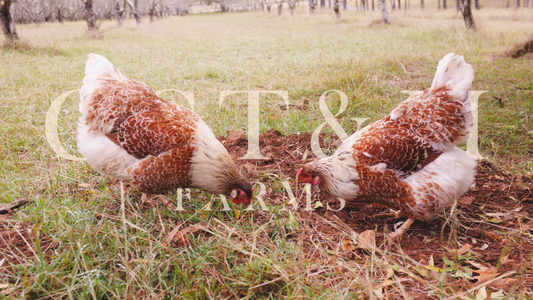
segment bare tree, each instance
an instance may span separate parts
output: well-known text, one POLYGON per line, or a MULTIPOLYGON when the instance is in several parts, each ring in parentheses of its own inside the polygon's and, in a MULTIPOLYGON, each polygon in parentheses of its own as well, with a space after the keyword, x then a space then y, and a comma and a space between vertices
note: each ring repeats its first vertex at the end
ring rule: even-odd
POLYGON ((283 3, 286 0, 275 0, 276 4, 277 2, 278 8, 278 15, 281 15, 283 3))
POLYGON ((471 0, 457 0, 460 1, 460 9, 463 15, 463 16, 467 29, 476 31, 477 29, 472 12, 471 7, 471 0))
POLYGON ((320 0, 320 7, 325 7, 325 0, 320 0))
POLYGON ((442 0, 443 5, 443 9, 446 10, 447 8, 447 0, 442 0))
POLYGON ((271 12, 271 7, 273 4, 272 0, 264 0, 264 4, 265 4, 269 13, 271 12))
POLYGON ((424 0, 421 0, 421 8, 422 10, 425 9, 425 5, 424 0))
POLYGON ((298 0, 286 0, 288 4, 289 8, 289 13, 290 11, 291 17, 294 13, 294 9, 296 4, 298 0))
POLYGON ((154 22, 154 17, 155 17, 157 13, 156 10, 156 6, 160 4, 162 0, 149 0, 149 12, 148 12, 150 19, 151 22, 154 22))
POLYGON ((390 25, 391 23, 390 16, 389 18, 389 13, 387 8, 387 4, 386 0, 379 0, 378 4, 379 4, 382 13, 382 17, 384 22, 385 23, 390 25))
POLYGON ((394 10, 396 9, 395 2, 395 0, 390 0, 391 4, 391 9, 394 10))
POLYGON ((120 0, 115 0, 115 11, 119 26, 123 26, 124 22, 126 6, 126 4, 124 0, 124 4, 121 8, 120 4, 120 0))
POLYGON ((5 36, 7 40, 13 43, 19 40, 18 34, 16 30, 15 24, 10 11, 11 5, 17 0, 0 0, 0 21, 2 24, 3 31, 5 36))
POLYGON ((89 31, 95 31, 98 29, 96 23, 97 17, 96 19, 96 14, 93 8, 93 0, 80 0, 83 2, 85 10, 85 17, 89 31))
POLYGON ((341 18, 340 9, 340 1, 338 0, 334 0, 333 7, 333 9, 337 18, 339 19, 341 18))
POLYGON ((309 0, 309 7, 311 14, 315 14, 316 7, 317 3, 317 0, 309 0))
POLYGON ((130 0, 125 0, 126 3, 130 8, 132 12, 137 24, 140 24, 142 21, 139 9, 138 0, 134 0, 133 2, 130 0))

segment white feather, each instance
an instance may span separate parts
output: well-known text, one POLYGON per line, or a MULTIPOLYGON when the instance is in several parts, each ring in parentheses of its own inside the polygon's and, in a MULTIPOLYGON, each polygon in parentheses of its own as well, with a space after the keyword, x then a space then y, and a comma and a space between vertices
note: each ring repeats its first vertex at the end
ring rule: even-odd
POLYGON ((421 170, 413 174, 404 180, 410 184, 414 191, 414 195, 417 202, 415 212, 418 218, 427 220, 435 214, 441 212, 460 196, 466 192, 474 181, 475 177, 476 158, 464 151, 458 148, 455 148, 443 153, 435 160, 426 166, 421 170), (439 200, 428 203, 418 200, 425 195, 424 186, 428 183, 436 183, 441 187, 429 189, 433 196, 439 200))
POLYGON ((446 84, 450 87, 455 95, 463 101, 467 100, 469 91, 471 90, 472 84, 474 77, 474 71, 471 65, 466 63, 463 56, 456 55, 453 53, 449 53, 442 58, 439 62, 431 88, 434 89, 446 84))
POLYGON ((78 125, 78 129, 77 144, 79 152, 83 155, 91 167, 103 174, 123 180, 128 181, 132 179, 126 170, 139 160, 130 155, 123 149, 107 138, 105 134, 99 131, 89 131, 89 127, 80 122, 78 125))

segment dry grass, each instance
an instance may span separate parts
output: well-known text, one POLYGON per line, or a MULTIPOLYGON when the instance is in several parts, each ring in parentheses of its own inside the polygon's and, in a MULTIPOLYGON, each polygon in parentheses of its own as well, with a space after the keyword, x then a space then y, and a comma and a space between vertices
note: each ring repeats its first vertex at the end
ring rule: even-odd
MULTIPOLYGON (((402 90, 422 89, 430 85, 437 61, 445 54, 452 51, 465 55, 476 71, 474 89, 489 91, 480 98, 480 152, 516 173, 532 172, 533 88, 531 77, 533 61, 524 58, 513 60, 500 54, 531 35, 533 9, 520 11, 486 9, 474 12, 479 29, 477 33, 465 32, 462 18, 453 11, 417 10, 413 7, 409 12, 392 12, 394 26, 368 25, 380 18, 378 13, 344 12, 340 22, 329 12, 310 17, 301 10, 293 17, 262 13, 193 15, 165 19, 137 26, 130 20, 120 29, 115 22, 102 22, 98 38, 88 37, 83 23, 20 25, 18 30, 25 44, 21 48, 2 47, 0 51, 0 202, 7 203, 23 196, 36 201, 11 215, 17 224, 36 224, 39 234, 53 240, 57 247, 44 253, 45 259, 28 259, 25 263, 13 265, 13 273, 0 272, 0 297, 60 299, 155 299, 194 298, 202 299, 309 298, 332 299, 415 298, 419 295, 435 298, 474 298, 483 290, 481 285, 459 285, 468 266, 468 251, 450 258, 454 264, 439 272, 410 259, 401 249, 385 244, 360 248, 358 234, 334 218, 324 219, 324 224, 336 230, 328 233, 311 226, 297 213, 290 215, 275 205, 269 205, 271 212, 248 212, 237 218, 233 212, 205 211, 205 203, 219 204, 215 196, 195 191, 185 213, 140 205, 137 194, 126 192, 125 223, 120 216, 120 191, 117 182, 101 176, 84 163, 59 159, 46 143, 44 131, 45 114, 52 100, 62 93, 80 88, 86 55, 92 52, 104 55, 127 75, 145 82, 156 90, 179 89, 195 93, 195 109, 219 136, 246 127, 246 102, 242 95, 229 96, 222 108, 218 108, 220 90, 287 90, 294 105, 309 99, 309 110, 305 113, 279 110, 280 99, 265 96, 261 105, 261 132, 274 128, 287 134, 313 130, 324 121, 318 107, 318 99, 325 90, 338 89, 346 93, 350 99, 349 109, 337 118, 348 133, 354 130, 353 117, 381 118, 406 97, 402 90), (209 229, 184 248, 164 245, 165 238, 175 226, 185 227, 202 222, 209 229)), ((69 153, 77 154, 74 136, 78 114, 76 96, 71 96, 64 105, 59 121, 60 138, 69 153)), ((531 290, 515 287, 510 289, 515 298, 532 298, 531 290)), ((185 98, 168 91, 164 96, 187 106, 185 98)), ((339 107, 336 99, 328 97, 329 105, 334 112, 339 107)), ((531 234, 526 225, 519 234, 531 234)), ((449 248, 450 253, 457 253, 457 248, 449 248)))

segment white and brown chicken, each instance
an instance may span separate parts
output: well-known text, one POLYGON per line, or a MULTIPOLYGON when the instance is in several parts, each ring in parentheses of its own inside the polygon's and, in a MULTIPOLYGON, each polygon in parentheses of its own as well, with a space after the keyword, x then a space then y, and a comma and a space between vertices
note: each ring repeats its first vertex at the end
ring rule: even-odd
POLYGON ((205 122, 192 110, 164 100, 156 95, 152 89, 143 83, 125 76, 104 57, 94 54, 90 54, 86 64, 85 75, 80 92, 80 101, 79 109, 82 115, 79 120, 77 142, 79 150, 91 167, 104 174, 132 184, 134 188, 144 193, 155 194, 178 188, 196 188, 215 194, 223 194, 231 197, 234 203, 250 204, 252 197, 252 185, 245 179, 224 147, 216 138, 205 122))
POLYGON ((343 142, 332 156, 307 163, 298 171, 297 178, 298 182, 311 183, 332 196, 356 203, 377 203, 398 210, 397 217, 404 216, 408 217, 407 221, 389 237, 393 238, 401 236, 416 219, 427 220, 437 213, 442 212, 468 190, 475 178, 476 158, 455 146, 460 143, 468 141, 473 125, 473 117, 469 95, 474 75, 473 67, 466 63, 462 56, 449 53, 439 62, 431 88, 414 94, 400 104, 386 117, 356 132, 343 142))

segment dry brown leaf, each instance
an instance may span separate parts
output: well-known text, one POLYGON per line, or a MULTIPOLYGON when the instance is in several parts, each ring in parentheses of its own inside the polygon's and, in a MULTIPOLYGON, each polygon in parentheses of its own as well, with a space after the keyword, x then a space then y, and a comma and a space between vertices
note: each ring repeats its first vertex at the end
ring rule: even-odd
POLYGON ((525 211, 523 211, 509 215, 504 217, 503 220, 508 220, 518 218, 523 216, 525 217, 529 215, 527 211, 523 210, 525 211))
POLYGON ((487 293, 486 288, 484 285, 483 287, 479 289, 476 295, 476 300, 484 300, 488 298, 488 294, 487 293))
POLYGON ((497 288, 500 288, 506 290, 506 291, 510 289, 513 284, 517 281, 517 279, 511 278, 502 278, 504 279, 500 279, 492 283, 490 286, 497 288))
POLYGON ((187 245, 190 243, 189 239, 188 234, 193 234, 199 231, 203 228, 201 224, 196 224, 191 226, 190 226, 183 229, 179 230, 180 226, 178 226, 172 230, 172 231, 167 237, 163 243, 163 245, 170 245, 173 241, 178 247, 182 247, 187 245))
POLYGON ((351 239, 344 238, 341 242, 340 244, 340 248, 344 251, 347 252, 352 251, 356 249, 354 245, 354 244, 351 239))
POLYGON ((470 252, 472 248, 472 245, 471 245, 467 243, 466 243, 459 249, 458 249, 456 254, 458 255, 462 255, 467 252, 470 252))
POLYGON ((475 199, 475 197, 465 197, 467 196, 463 197, 459 200, 459 203, 467 205, 470 205, 475 199))
POLYGON ((509 259, 509 254, 506 255, 500 259, 500 265, 502 265, 513 262, 515 261, 513 259, 509 259))
POLYGON ((495 267, 489 267, 491 268, 486 268, 478 270, 474 270, 474 272, 478 273, 480 275, 474 276, 475 277, 473 278, 478 280, 476 284, 481 284, 490 280, 494 278, 500 274, 495 271, 497 271, 495 267))
POLYGON ((375 248, 375 232, 372 230, 366 230, 359 235, 359 239, 358 241, 359 247, 366 249, 370 249, 375 248))

